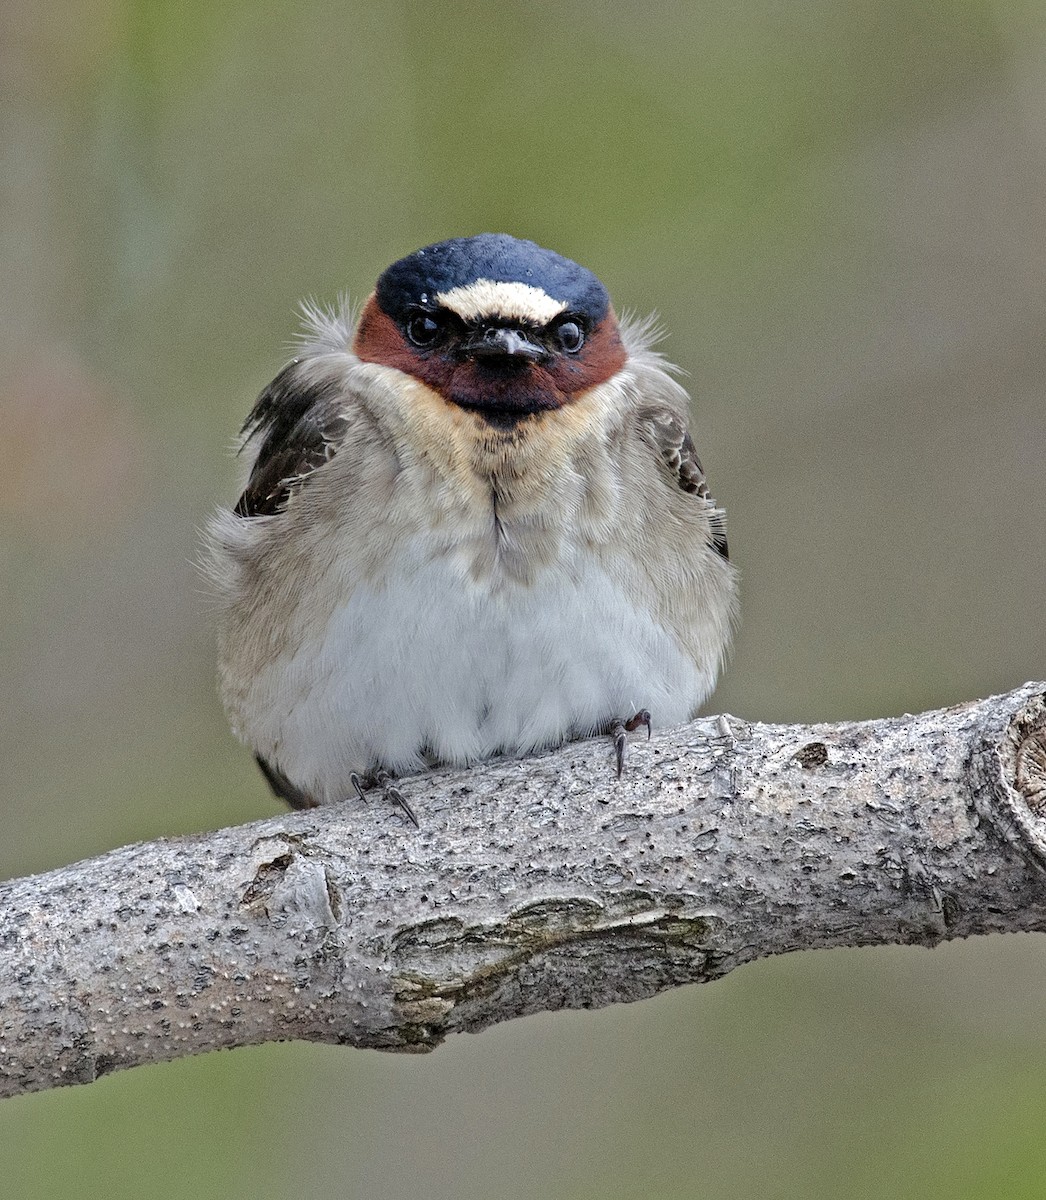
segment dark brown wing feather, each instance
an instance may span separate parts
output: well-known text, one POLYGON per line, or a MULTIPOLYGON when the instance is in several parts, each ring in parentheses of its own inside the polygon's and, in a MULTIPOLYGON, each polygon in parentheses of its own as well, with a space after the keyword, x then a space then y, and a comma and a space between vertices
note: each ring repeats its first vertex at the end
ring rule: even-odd
POLYGON ((333 455, 340 426, 344 423, 344 395, 338 379, 311 381, 304 378, 301 363, 297 359, 286 367, 261 394, 245 423, 242 432, 245 439, 260 439, 260 446, 247 484, 233 511, 240 517, 271 515, 282 510, 293 492, 307 477, 333 455))
POLYGON ((275 795, 286 802, 292 809, 305 809, 317 806, 316 802, 305 792, 292 783, 280 770, 272 765, 260 754, 256 754, 255 759, 264 777, 275 795))
POLYGON ((703 500, 708 508, 711 532, 711 545, 725 559, 729 559, 728 545, 726 535, 725 513, 710 494, 704 472, 693 441, 681 418, 669 408, 650 411, 648 421, 654 442, 668 470, 675 478, 682 490, 703 500))

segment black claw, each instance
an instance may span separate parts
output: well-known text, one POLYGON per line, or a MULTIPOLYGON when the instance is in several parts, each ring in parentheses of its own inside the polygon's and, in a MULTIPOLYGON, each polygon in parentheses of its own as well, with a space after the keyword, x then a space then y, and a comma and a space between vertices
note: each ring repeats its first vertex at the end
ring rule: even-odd
POLYGON ((616 760, 616 772, 619 779, 623 773, 627 740, 625 723, 616 720, 611 727, 611 731, 614 741, 616 760))
MULTIPOLYGON (((401 792, 394 784, 390 775, 385 770, 379 770, 368 783, 381 789, 386 802, 400 809, 403 813, 416 828, 420 829, 420 823, 414 811, 401 792)), ((355 772, 350 775, 350 781, 361 800, 365 799, 365 789, 364 784, 359 775, 355 772)))
POLYGON ((386 801, 401 809, 416 828, 420 829, 420 824, 415 813, 401 792, 394 784, 390 775, 385 770, 381 770, 376 773, 375 782, 383 791, 386 801))
POLYGON ((651 715, 648 710, 641 710, 627 721, 617 719, 610 725, 610 733, 614 740, 616 760, 617 778, 621 777, 624 769, 627 743, 627 733, 632 732, 641 726, 645 726, 649 741, 652 730, 651 715))
POLYGON ((390 800, 395 806, 399 807, 413 825, 420 830, 420 823, 413 809, 399 790, 399 789, 390 786, 385 792, 386 798, 390 800))

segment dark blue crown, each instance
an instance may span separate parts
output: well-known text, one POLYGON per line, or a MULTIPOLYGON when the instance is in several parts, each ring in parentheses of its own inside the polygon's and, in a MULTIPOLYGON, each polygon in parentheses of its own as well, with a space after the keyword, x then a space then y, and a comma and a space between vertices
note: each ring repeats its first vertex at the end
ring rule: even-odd
POLYGON ((436 294, 483 279, 499 282, 520 282, 543 289, 549 296, 566 304, 569 311, 584 314, 594 325, 604 317, 609 306, 609 296, 604 286, 592 272, 572 261, 531 241, 518 239, 504 234, 481 234, 472 237, 452 239, 422 248, 391 265, 379 277, 376 288, 378 303, 384 311, 395 318, 401 318, 412 308, 433 306, 436 294))

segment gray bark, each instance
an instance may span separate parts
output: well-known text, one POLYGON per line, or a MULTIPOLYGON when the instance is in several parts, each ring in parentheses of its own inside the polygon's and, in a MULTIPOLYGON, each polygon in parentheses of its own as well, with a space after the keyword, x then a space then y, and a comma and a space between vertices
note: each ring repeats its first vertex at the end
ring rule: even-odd
POLYGON ((431 1050, 446 1036, 532 1012, 636 1000, 673 986, 712 980, 756 957, 807 948, 938 941, 973 934, 1046 928, 1046 684, 1034 682, 1004 696, 925 714, 861 723, 782 727, 714 717, 631 744, 628 771, 620 782, 612 776, 610 739, 576 743, 542 756, 420 776, 401 785, 422 823, 419 831, 378 798, 120 850, 52 872, 0 885, 0 1095, 92 1080, 115 1069, 221 1048, 291 1038, 409 1051, 431 1050))

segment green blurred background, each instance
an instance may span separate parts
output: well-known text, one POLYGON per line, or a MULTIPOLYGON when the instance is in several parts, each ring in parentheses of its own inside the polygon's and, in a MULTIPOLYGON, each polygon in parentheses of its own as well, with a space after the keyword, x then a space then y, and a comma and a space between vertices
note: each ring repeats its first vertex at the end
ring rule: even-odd
MULTIPOLYGON (((801 0, 731 4, 226 3, 191 0, 6 0, 0 12, 2 227, 0 231, 0 705, 1 875, 38 871, 136 840, 242 822, 278 811, 216 704, 208 604, 192 568, 198 526, 236 491, 230 442, 249 404, 288 354, 299 296, 363 295, 386 263, 433 239, 490 229, 531 237, 593 267, 624 309, 658 309, 695 394, 694 430, 744 576, 744 627, 715 706, 765 721, 869 717, 959 702, 1045 676, 1046 506, 1041 465, 1046 442, 1046 7, 1031 0, 801 0)), ((1046 963, 1041 939, 1016 936, 941 948, 793 955, 626 1009, 532 1018, 454 1042, 424 1060, 301 1045, 268 1046, 123 1073, 92 1086, 8 1101, 0 1110, 0 1175, 4 1197, 739 1197, 1042 1196, 1046 1166, 1046 963)))

